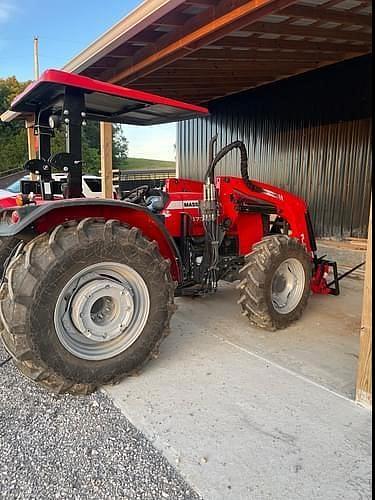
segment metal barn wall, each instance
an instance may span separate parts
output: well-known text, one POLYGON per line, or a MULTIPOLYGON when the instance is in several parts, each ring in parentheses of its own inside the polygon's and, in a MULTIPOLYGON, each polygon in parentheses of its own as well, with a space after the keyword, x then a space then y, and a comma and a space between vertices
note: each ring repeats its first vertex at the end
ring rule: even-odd
MULTIPOLYGON (((210 104, 211 117, 207 119, 198 119, 178 124, 177 147, 179 176, 202 179, 207 165, 208 143, 211 137, 218 134, 218 149, 237 139, 243 140, 248 147, 250 177, 270 183, 300 195, 309 202, 317 235, 321 237, 366 237, 370 201, 372 168, 371 73, 371 61, 369 57, 365 57, 249 92, 226 98, 210 104)), ((223 160, 217 172, 239 176, 239 161, 235 153, 223 160)))

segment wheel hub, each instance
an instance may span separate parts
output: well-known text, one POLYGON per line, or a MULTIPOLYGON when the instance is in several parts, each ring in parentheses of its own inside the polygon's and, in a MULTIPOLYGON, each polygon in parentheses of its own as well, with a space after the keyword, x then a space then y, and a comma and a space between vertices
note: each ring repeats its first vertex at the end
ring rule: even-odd
POLYGON ((129 290, 123 285, 112 280, 103 279, 105 280, 95 280, 86 284, 75 294, 71 307, 71 318, 74 325, 82 335, 97 342, 103 342, 116 338, 126 329, 130 322, 134 312, 134 304, 132 296, 129 290))
POLYGON ((60 292, 55 308, 54 319, 56 333, 62 345, 72 354, 79 358, 92 361, 109 359, 120 354, 130 347, 140 336, 146 324, 150 310, 150 298, 148 288, 142 277, 132 268, 124 264, 110 262, 95 264, 84 268, 73 276, 60 292))
POLYGON ((276 311, 281 314, 288 314, 294 310, 299 304, 303 295, 306 281, 305 271, 300 261, 294 258, 290 258, 281 263, 274 274, 272 282, 272 302, 276 311))

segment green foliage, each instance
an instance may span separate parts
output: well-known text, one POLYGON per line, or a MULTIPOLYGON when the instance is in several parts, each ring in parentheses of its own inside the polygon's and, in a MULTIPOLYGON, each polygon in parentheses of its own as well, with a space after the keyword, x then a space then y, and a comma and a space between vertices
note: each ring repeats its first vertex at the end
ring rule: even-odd
POLYGON ((124 134, 122 126, 118 124, 114 124, 113 127, 113 167, 116 168, 120 168, 120 167, 126 159, 128 154, 128 142, 124 134))
MULTIPOLYGON (((100 137, 99 124, 98 122, 88 121, 86 126, 82 130, 82 153, 84 165, 84 173, 99 174, 100 170, 100 137)), ((128 142, 124 135, 121 125, 113 124, 113 167, 118 168, 127 157, 128 147, 128 142)), ((52 153, 60 152, 65 150, 65 134, 63 130, 55 131, 55 137, 52 139, 51 146, 52 153)))
POLYGON ((119 168, 131 170, 138 170, 136 169, 143 170, 151 169, 168 170, 175 171, 176 167, 176 163, 173 161, 155 160, 151 159, 133 158, 128 158, 120 164, 119 168))
MULTIPOLYGON (((0 122, 0 172, 11 169, 21 167, 27 159, 27 136, 23 121, 15 121, 8 124, 0 122)), ((87 173, 98 174, 100 170, 100 141, 99 122, 88 121, 87 125, 82 130, 82 153, 84 165, 84 171, 87 173)), ((10 77, 5 79, 0 79, 0 114, 9 109, 10 103, 26 86, 30 82, 18 82, 15 77, 10 77)), ((126 160, 128 151, 128 142, 124 135, 122 126, 115 124, 113 127, 113 162, 114 168, 119 168, 119 165, 126 160)), ((56 131, 51 143, 51 153, 65 151, 65 133, 62 126, 61 130, 56 131)))
MULTIPOLYGON (((0 122, 0 172, 19 167, 27 160, 27 138, 24 123, 22 121, 18 122, 6 123, 0 122)), ((12 100, 21 92, 22 92, 29 82, 19 82, 14 76, 4 79, 0 79, 0 114, 6 111, 9 107, 12 100)))
MULTIPOLYGON (((82 157, 84 165, 83 169, 85 173, 94 174, 98 174, 100 170, 100 160, 99 131, 98 124, 94 122, 88 122, 88 126, 83 128, 82 139, 82 157)), ((66 150, 65 132, 63 128, 55 132, 55 134, 51 141, 51 152, 52 154, 66 150)))

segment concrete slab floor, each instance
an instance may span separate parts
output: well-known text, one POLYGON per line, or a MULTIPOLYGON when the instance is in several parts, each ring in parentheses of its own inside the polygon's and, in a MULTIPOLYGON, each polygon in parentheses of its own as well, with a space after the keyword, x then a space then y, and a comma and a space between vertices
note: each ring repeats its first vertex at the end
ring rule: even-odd
POLYGON ((179 309, 172 322, 172 332, 163 345, 159 358, 151 363, 140 376, 131 378, 106 390, 126 416, 143 431, 190 483, 206 500, 227 499, 359 499, 371 497, 371 417, 369 412, 357 406, 350 399, 354 393, 363 282, 347 279, 340 298, 313 296, 302 320, 285 331, 270 333, 253 328, 239 313, 234 285, 224 285, 215 296, 202 299, 178 299, 179 309))

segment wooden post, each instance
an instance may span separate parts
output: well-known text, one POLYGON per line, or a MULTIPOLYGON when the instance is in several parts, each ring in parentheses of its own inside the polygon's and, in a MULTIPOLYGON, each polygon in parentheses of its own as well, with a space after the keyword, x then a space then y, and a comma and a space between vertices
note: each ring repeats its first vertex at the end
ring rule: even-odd
POLYGON ((367 407, 372 407, 372 201, 371 203, 370 212, 369 229, 366 270, 364 289, 364 296, 360 342, 359 365, 358 369, 356 398, 357 402, 367 407))
MULTIPOLYGON (((27 132, 28 150, 28 158, 29 160, 37 158, 36 140, 36 136, 34 134, 34 121, 30 120, 26 120, 25 123, 26 128, 27 132)), ((36 181, 37 179, 37 175, 32 173, 30 175, 32 181, 36 181)))
POLYGON ((112 124, 110 123, 100 122, 100 132, 101 154, 101 166, 102 188, 102 198, 113 198, 113 181, 112 158, 112 124))
POLYGON ((28 159, 35 159, 37 155, 36 154, 36 147, 34 131, 34 122, 28 119, 25 123, 26 128, 27 132, 28 150, 28 159))

